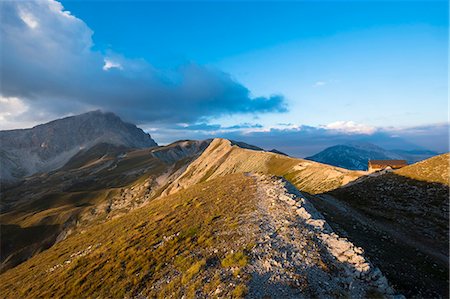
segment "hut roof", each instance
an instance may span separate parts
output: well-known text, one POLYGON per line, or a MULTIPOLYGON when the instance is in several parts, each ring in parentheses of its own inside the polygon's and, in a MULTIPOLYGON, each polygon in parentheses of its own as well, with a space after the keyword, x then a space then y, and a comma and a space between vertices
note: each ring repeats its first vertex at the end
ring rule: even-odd
POLYGON ((406 166, 407 164, 406 160, 369 160, 369 165, 374 166, 406 166))

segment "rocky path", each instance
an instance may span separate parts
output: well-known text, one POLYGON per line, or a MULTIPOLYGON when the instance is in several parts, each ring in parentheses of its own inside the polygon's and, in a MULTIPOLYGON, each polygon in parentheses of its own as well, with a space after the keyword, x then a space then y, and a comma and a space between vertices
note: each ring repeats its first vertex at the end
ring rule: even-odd
POLYGON ((356 247, 349 241, 336 235, 321 215, 313 206, 297 189, 287 182, 279 178, 257 175, 253 175, 257 181, 258 193, 259 234, 257 243, 251 252, 252 262, 248 268, 252 278, 249 285, 249 298, 264 298, 268 296, 274 298, 307 298, 311 297, 332 298, 343 296, 354 298, 382 295, 389 297, 396 297, 393 290, 379 269, 374 267, 364 256, 361 248, 356 247))

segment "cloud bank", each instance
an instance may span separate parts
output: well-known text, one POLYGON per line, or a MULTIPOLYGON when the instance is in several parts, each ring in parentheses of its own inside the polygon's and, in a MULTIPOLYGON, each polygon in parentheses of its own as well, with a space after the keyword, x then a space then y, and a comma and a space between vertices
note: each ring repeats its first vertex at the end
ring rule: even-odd
POLYGON ((219 137, 242 141, 269 150, 274 148, 295 157, 305 157, 313 155, 328 147, 340 144, 345 144, 353 142, 369 142, 390 150, 394 149, 409 150, 432 150, 438 152, 449 152, 449 124, 437 124, 425 126, 402 128, 377 128, 350 122, 339 122, 347 125, 341 126, 334 124, 316 127, 303 125, 297 126, 290 124, 283 124, 275 128, 264 129, 257 124, 233 128, 216 125, 201 124, 193 127, 197 130, 187 131, 182 126, 174 126, 170 128, 156 130, 150 133, 160 143, 168 143, 176 139, 190 138, 195 139, 203 139, 219 137))
POLYGON ((0 12, 2 44, 1 55, 1 87, 0 96, 5 99, 14 98, 21 102, 21 110, 11 111, 9 115, 3 115, 4 120, 0 119, 3 129, 12 125, 14 116, 16 122, 28 120, 42 121, 68 114, 82 112, 99 108, 117 113, 126 119, 138 123, 191 123, 229 114, 279 112, 287 111, 285 99, 278 94, 267 97, 253 97, 248 89, 226 73, 194 63, 188 63, 173 69, 158 69, 141 59, 130 59, 113 52, 103 53, 93 50, 93 32, 83 21, 64 10, 60 2, 49 1, 4 1, 0 12))

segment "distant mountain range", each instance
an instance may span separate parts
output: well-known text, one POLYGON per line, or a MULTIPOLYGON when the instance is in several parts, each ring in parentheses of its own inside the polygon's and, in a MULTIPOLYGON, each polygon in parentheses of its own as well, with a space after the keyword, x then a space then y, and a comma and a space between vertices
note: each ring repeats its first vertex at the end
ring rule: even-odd
POLYGON ((367 170, 368 162, 370 160, 381 160, 398 159, 405 160, 410 164, 429 158, 439 154, 436 152, 425 150, 387 150, 370 143, 359 143, 355 142, 346 144, 333 146, 326 149, 312 156, 306 158, 306 159, 322 163, 340 167, 353 170, 367 170))
POLYGON ((0 288, 4 298, 164 297, 239 298, 336 298, 404 298, 442 298, 448 294, 448 248, 449 154, 440 155, 392 172, 367 173, 342 168, 363 167, 368 159, 420 158, 435 153, 423 151, 388 151, 368 143, 340 145, 326 150, 323 159, 329 161, 332 157, 340 167, 287 156, 276 150, 267 151, 246 143, 226 139, 182 140, 158 147, 148 134, 112 114, 98 111, 55 121, 29 130, 1 131, 2 172, 13 174, 17 168, 25 170, 14 184, 2 184, 0 191, 0 288))
POLYGON ((96 145, 104 143, 127 148, 143 148, 157 146, 156 142, 152 139, 150 135, 134 125, 122 121, 119 117, 112 113, 104 113, 100 111, 94 111, 83 114, 60 119, 28 129, 24 129, 0 131, 0 162, 1 168, 0 177, 1 181, 14 181, 38 172, 44 172, 54 170, 61 167, 81 150, 87 150, 96 145))

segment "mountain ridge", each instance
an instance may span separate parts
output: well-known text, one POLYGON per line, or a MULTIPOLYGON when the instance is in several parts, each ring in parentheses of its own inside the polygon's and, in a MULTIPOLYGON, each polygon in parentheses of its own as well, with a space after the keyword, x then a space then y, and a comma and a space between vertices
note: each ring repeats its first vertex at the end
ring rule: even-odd
POLYGON ((336 235, 310 203, 297 190, 281 179, 261 175, 240 173, 216 178, 190 187, 182 192, 156 199, 141 209, 131 212, 130 217, 124 216, 88 228, 82 233, 66 239, 15 268, 1 275, 0 286, 5 292, 7 298, 18 295, 22 297, 44 297, 52 294, 61 297, 78 297, 82 296, 105 297, 125 296, 164 297, 216 297, 230 298, 275 296, 294 297, 301 295, 309 297, 326 297, 337 296, 363 297, 371 294, 384 295, 393 295, 395 291, 391 288, 382 273, 363 255, 363 250, 347 240, 336 235), (321 236, 314 239, 311 235, 321 236))
POLYGON ((124 122, 113 113, 97 110, 56 120, 27 129, 8 130, 0 131, 0 160, 1 168, 0 177, 1 181, 16 181, 35 173, 51 171, 63 166, 72 157, 81 150, 89 148, 100 143, 107 143, 118 146, 124 146, 130 148, 141 148, 158 146, 151 136, 132 124, 124 122))
POLYGON ((165 194, 170 194, 184 187, 220 176, 227 174, 245 172, 258 172, 287 177, 300 191, 305 191, 309 193, 317 193, 324 192, 348 183, 360 177, 363 173, 349 170, 312 161, 294 158, 275 153, 244 148, 238 146, 230 140, 219 138, 215 138, 200 156, 188 166, 185 172, 181 175, 170 185, 166 189, 165 194))

